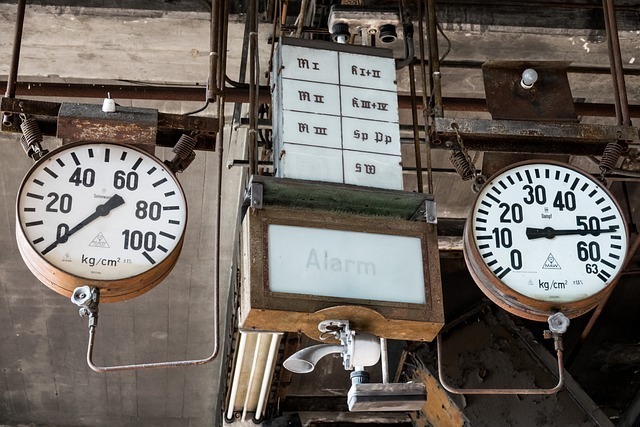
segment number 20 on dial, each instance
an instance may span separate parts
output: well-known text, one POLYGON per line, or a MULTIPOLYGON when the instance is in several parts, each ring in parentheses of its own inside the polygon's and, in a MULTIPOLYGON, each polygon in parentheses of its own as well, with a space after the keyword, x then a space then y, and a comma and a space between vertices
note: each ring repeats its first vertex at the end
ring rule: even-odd
POLYGON ((150 289, 165 277, 174 266, 182 246, 187 217, 187 207, 182 189, 174 175, 164 164, 152 155, 131 146, 109 143, 76 143, 63 146, 51 152, 34 165, 23 180, 17 199, 17 223, 16 232, 19 249, 28 267, 45 285, 68 297, 78 285, 93 285, 101 288, 101 300, 108 302, 130 298, 150 289))
POLYGON ((555 162, 524 162, 510 167, 498 173, 488 181, 479 194, 466 225, 464 240, 465 259, 472 275, 484 293, 497 304, 515 314, 536 320, 543 320, 554 311, 558 310, 570 317, 575 317, 596 305, 607 289, 620 275, 627 251, 627 228, 619 207, 607 189, 589 175, 573 167, 555 162))

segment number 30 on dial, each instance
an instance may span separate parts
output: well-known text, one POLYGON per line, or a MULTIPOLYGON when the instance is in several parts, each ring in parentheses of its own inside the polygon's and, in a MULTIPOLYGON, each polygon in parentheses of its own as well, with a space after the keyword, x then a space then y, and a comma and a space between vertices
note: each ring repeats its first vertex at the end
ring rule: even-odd
POLYGON ((78 285, 90 285, 100 287, 102 301, 109 302, 130 298, 151 289, 171 271, 181 250, 187 218, 187 207, 182 188, 172 172, 154 156, 131 146, 109 143, 75 143, 63 146, 51 152, 34 165, 22 182, 17 199, 17 222, 16 233, 19 250, 27 265, 40 281, 62 295, 69 296, 78 285))
POLYGON ((618 279, 625 259, 627 248, 627 228, 619 207, 607 189, 587 174, 571 166, 555 162, 541 161, 519 163, 499 172, 487 182, 479 194, 465 228, 464 241, 465 260, 472 276, 484 293, 500 306, 515 314, 529 319, 545 321, 552 312, 561 311, 569 317, 575 317, 594 307, 606 293, 607 288, 618 279))

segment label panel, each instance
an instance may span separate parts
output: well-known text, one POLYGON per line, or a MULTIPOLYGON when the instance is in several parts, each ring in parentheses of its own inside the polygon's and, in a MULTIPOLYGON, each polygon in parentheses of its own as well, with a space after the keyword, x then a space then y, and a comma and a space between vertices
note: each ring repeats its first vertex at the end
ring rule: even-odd
POLYGON ((353 54, 341 52, 339 55, 340 65, 340 84, 346 86, 351 86, 396 92, 396 80, 395 60, 391 58, 386 58, 353 54))
POLYGON ((344 117, 342 121, 343 145, 344 149, 361 151, 384 154, 397 155, 401 154, 399 131, 399 125, 396 123, 371 121, 344 117))
POLYGON ((342 148, 341 139, 341 118, 338 116, 332 116, 313 114, 294 112, 287 112, 283 119, 283 129, 282 140, 286 143, 295 143, 332 148, 342 148))
POLYGON ((339 84, 338 52, 326 50, 312 49, 294 46, 285 46, 282 50, 282 64, 283 68, 280 71, 283 78, 288 78, 333 84, 339 84))
POLYGON ((315 295, 370 300, 422 304, 426 303, 421 240, 417 237, 397 236, 369 233, 309 228, 270 224, 268 230, 269 287, 272 292, 315 295))
POLYGON ((345 184, 349 184, 382 188, 389 189, 402 190, 403 182, 400 156, 394 156, 353 151, 343 150, 345 184))

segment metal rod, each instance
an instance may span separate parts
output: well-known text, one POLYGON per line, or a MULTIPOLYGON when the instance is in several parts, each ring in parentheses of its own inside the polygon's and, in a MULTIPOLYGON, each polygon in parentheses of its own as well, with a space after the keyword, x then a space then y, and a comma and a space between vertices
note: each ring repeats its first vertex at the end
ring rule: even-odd
POLYGON ((259 359, 261 342, 264 334, 260 333, 256 333, 257 337, 255 342, 254 353, 253 357, 245 394, 245 399, 243 405, 243 409, 241 419, 241 421, 246 421, 246 416, 248 411, 248 407, 252 394, 252 390, 254 386, 254 382, 256 377, 257 367, 259 359))
POLYGON ((619 124, 627 126, 631 125, 630 115, 623 69, 619 40, 617 22, 613 0, 602 0, 605 22, 605 28, 607 36, 610 65, 613 82, 614 95, 616 111, 616 116, 619 124))
POLYGON ((436 17, 436 4, 435 0, 427 0, 427 36, 429 43, 429 72, 430 86, 433 106, 433 114, 437 117, 443 117, 442 96, 442 91, 440 77, 440 62, 438 46, 437 15, 436 17))
POLYGON ((421 155, 420 142, 420 132, 418 122, 415 80, 415 72, 413 64, 409 64, 410 95, 411 101, 411 106, 412 122, 414 146, 416 168, 417 186, 418 192, 422 193, 424 190, 423 176, 421 155))
MULTIPOLYGON (((424 41, 425 37, 424 24, 424 15, 422 5, 422 0, 418 0, 419 35, 420 63, 420 67, 422 84, 423 116, 424 121, 423 125, 426 143, 426 156, 427 178, 427 191, 429 194, 433 194, 433 180, 431 168, 431 154, 430 117, 431 113, 430 108, 430 97, 427 91, 427 86, 428 82, 427 77, 427 70, 425 64, 425 45, 424 41)), ((430 62, 429 64, 429 71, 430 69, 430 62)))
POLYGON ((210 20, 210 56, 209 73, 207 85, 206 100, 208 102, 214 102, 220 85, 218 78, 218 68, 220 51, 219 48, 219 40, 218 31, 220 31, 219 22, 220 24, 220 8, 219 4, 224 2, 224 0, 212 0, 210 20))
POLYGON ((26 0, 19 0, 15 28, 13 48, 10 67, 5 96, 9 98, 14 98, 16 93, 16 84, 19 64, 21 45, 24 20, 26 4, 26 0))
POLYGON ((302 0, 299 13, 297 20, 296 37, 300 37, 303 29, 306 12, 306 10, 308 6, 308 0, 302 0))
POLYGON ((555 394, 563 388, 564 384, 564 376, 563 353, 561 346, 557 349, 558 371, 558 383, 553 388, 545 389, 536 388, 522 389, 495 389, 491 388, 481 389, 477 389, 471 388, 467 389, 455 388, 445 382, 442 361, 442 351, 441 334, 437 334, 437 345, 438 373, 440 382, 444 389, 451 393, 456 394, 496 395, 512 395, 516 394, 529 395, 536 395, 540 394, 545 395, 555 394))
POLYGON ((235 406, 235 400, 237 395, 239 379, 241 374, 246 344, 246 334, 241 331, 239 333, 240 336, 235 364, 228 404, 227 405, 227 410, 226 419, 232 419, 235 406))
POLYGON ((249 53, 250 57, 249 108, 249 145, 248 149, 249 169, 249 174, 253 175, 257 173, 257 162, 258 158, 257 153, 257 96, 258 94, 257 89, 259 74, 257 68, 257 57, 258 53, 257 48, 257 0, 251 0, 249 17, 251 24, 249 53))
POLYGON ((387 342, 386 338, 380 338, 381 355, 381 359, 382 381, 384 384, 389 383, 389 374, 388 357, 387 342))

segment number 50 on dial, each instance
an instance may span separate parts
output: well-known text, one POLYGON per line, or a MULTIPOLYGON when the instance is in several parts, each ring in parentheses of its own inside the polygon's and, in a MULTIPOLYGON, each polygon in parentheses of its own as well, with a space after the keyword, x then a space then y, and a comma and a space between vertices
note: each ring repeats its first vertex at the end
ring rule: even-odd
POLYGON ((627 228, 619 207, 607 189, 589 175, 572 166, 549 161, 519 163, 499 172, 487 182, 479 194, 465 228, 464 241, 465 260, 472 276, 484 293, 496 303, 514 314, 531 319, 544 321, 553 311, 561 311, 569 317, 575 317, 594 307, 606 293, 607 288, 620 276, 627 250, 627 228))

